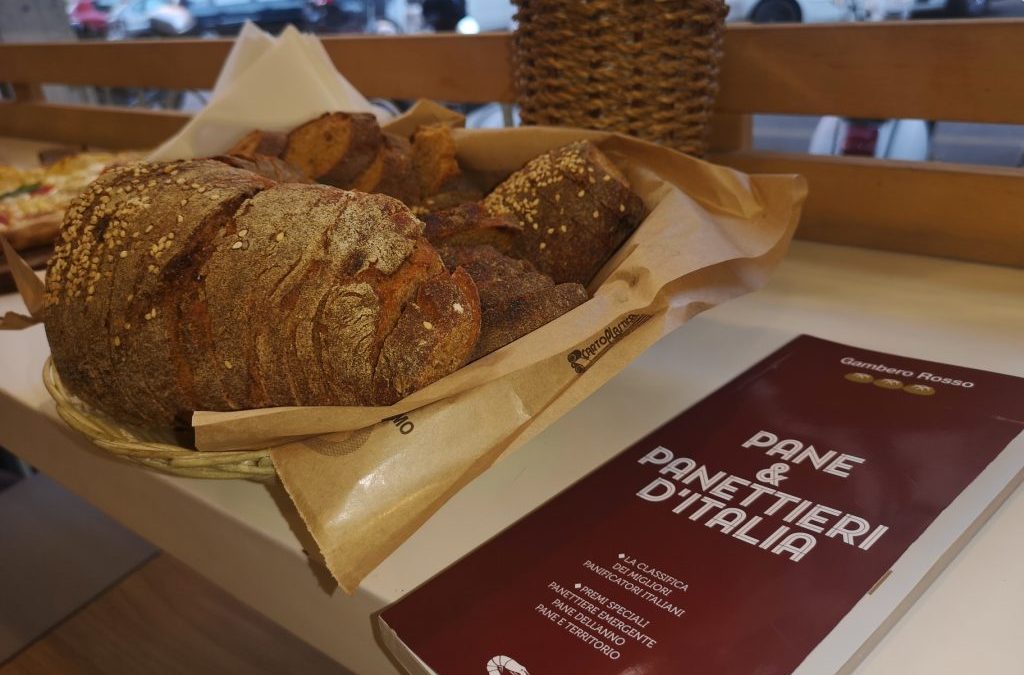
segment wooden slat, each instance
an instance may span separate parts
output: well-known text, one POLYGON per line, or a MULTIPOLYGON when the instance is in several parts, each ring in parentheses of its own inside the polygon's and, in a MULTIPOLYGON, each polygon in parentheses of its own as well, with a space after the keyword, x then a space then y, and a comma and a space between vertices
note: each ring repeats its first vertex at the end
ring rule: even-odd
MULTIPOLYGON (((490 34, 481 36, 427 35, 388 37, 366 36, 324 38, 322 42, 335 65, 366 97, 427 98, 457 101, 510 101, 514 99, 511 77, 511 41, 508 34, 490 34)), ((119 42, 0 45, 0 81, 185 89, 207 89, 212 87, 232 44, 230 40, 141 40, 119 42)))
POLYGON ((178 131, 190 118, 184 113, 96 106, 74 106, 51 104, 0 102, 0 135, 42 140, 72 145, 84 144, 109 149, 138 149, 156 146, 178 131))
MULTIPOLYGON (((729 113, 839 114, 868 117, 903 117, 1003 123, 1024 123, 1024 88, 1015 85, 1024 80, 1024 60, 1018 56, 1024 40, 1024 19, 1007 20, 927 21, 855 24, 734 26, 727 30, 718 111, 729 113)), ((368 96, 472 101, 510 101, 514 98, 511 71, 512 42, 509 33, 473 36, 332 37, 322 40, 336 66, 368 96)), ((161 87, 179 89, 211 87, 231 45, 229 40, 153 40, 103 43, 0 45, 0 81, 161 87)))
POLYGON ((802 173, 809 181, 809 194, 797 236, 808 240, 1022 267, 1024 264, 1024 170, 939 163, 917 163, 841 157, 824 157, 778 153, 742 152, 713 155, 712 160, 748 172, 802 173))
POLYGON ((718 109, 723 112, 744 113, 840 114, 848 117, 913 118, 1001 123, 1024 123, 1024 62, 1020 55, 1024 40, 1024 19, 1006 20, 930 21, 809 25, 746 26, 727 30, 718 109))

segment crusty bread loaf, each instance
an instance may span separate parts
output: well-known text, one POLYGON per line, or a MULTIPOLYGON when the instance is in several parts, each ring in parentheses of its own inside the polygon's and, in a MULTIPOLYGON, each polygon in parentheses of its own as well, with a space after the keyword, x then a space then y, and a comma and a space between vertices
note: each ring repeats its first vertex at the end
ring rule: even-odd
POLYGON ((384 134, 383 141, 373 162, 354 181, 350 188, 364 192, 384 194, 393 197, 411 206, 419 202, 419 189, 413 169, 412 152, 411 145, 408 140, 392 134, 384 134))
POLYGON ((624 174, 590 141, 577 141, 539 156, 511 175, 484 199, 484 205, 491 214, 509 214, 518 218, 524 225, 518 254, 558 282, 576 282, 586 285, 645 217, 644 207, 639 197, 632 192, 624 174))
POLYGON ((431 197, 447 189, 462 173, 456 157, 456 147, 451 127, 443 122, 420 126, 412 137, 413 153, 413 161, 422 199, 431 197))
POLYGON ((329 112, 303 124, 289 132, 286 147, 281 158, 297 167, 308 177, 320 183, 346 188, 351 188, 357 178, 373 163, 384 141, 376 118, 370 113, 329 112))
POLYGON ((470 356, 479 331, 480 313, 476 288, 464 272, 449 273, 422 234, 422 224, 396 199, 316 185, 280 184, 214 160, 192 161, 125 166, 106 172, 69 209, 46 279, 45 325, 56 367, 71 392, 119 419, 148 426, 185 424, 194 409, 227 410, 286 405, 386 405, 456 369, 470 356))
POLYGON ((476 359, 498 349, 564 314, 588 299, 587 291, 580 284, 572 283, 555 284, 550 277, 538 272, 529 262, 508 257, 487 245, 465 246, 444 245, 438 249, 448 269, 463 269, 474 281, 479 293, 482 316, 481 334, 471 358, 476 359))
POLYGON ((518 239, 522 232, 522 225, 511 215, 491 216, 479 202, 463 204, 446 210, 428 213, 421 216, 425 226, 425 235, 430 242, 436 246, 444 244, 455 245, 488 245, 505 254, 510 254, 516 250, 518 239))
POLYGON ((287 143, 287 134, 280 132, 276 132, 260 130, 252 130, 240 139, 224 154, 246 156, 259 155, 279 157, 283 154, 287 143))
POLYGON ((271 156, 259 154, 249 155, 221 155, 210 158, 237 168, 243 169, 280 183, 308 183, 313 182, 297 168, 281 159, 271 156))

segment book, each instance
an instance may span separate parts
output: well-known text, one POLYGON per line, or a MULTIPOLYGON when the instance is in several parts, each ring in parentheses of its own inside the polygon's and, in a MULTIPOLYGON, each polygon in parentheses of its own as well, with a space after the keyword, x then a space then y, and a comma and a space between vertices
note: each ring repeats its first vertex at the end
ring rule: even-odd
POLYGON ((382 642, 410 672, 449 675, 575 673, 815 674, 850 671, 1024 477, 1024 379, 876 352, 801 335, 630 447, 385 610, 378 617, 382 642))

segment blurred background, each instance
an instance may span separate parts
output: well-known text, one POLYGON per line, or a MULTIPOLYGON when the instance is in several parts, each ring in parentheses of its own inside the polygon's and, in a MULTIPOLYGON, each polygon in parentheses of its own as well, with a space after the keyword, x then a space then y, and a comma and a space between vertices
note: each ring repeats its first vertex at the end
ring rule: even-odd
MULTIPOLYGON (((510 0, 65 0, 0 0, 0 41, 109 40, 225 37, 236 35, 247 20, 274 34, 290 23, 304 31, 325 35, 358 34, 392 35, 440 32, 475 33, 514 30, 514 8, 510 0)), ((855 120, 801 116, 758 115, 753 122, 753 145, 759 150, 839 155, 858 155, 888 159, 927 160, 1015 167, 1024 165, 1024 127, 1012 125, 986 125, 920 120, 855 120)), ((729 23, 796 23, 935 20, 950 17, 1024 17, 1024 3, 1020 0, 727 0, 729 23)), ((204 106, 208 92, 97 88, 73 91, 59 87, 46 87, 47 99, 192 111, 204 106)), ((472 128, 519 123, 514 107, 494 105, 460 106, 472 128)), ((381 101, 384 106, 400 113, 409 101, 381 101)))

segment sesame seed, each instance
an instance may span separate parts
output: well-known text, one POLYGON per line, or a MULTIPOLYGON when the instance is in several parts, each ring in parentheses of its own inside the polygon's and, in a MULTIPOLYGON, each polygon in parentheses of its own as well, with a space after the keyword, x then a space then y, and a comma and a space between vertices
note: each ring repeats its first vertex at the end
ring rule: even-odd
POLYGON ((237 233, 239 237, 243 237, 247 235, 248 231, 248 230, 244 228, 240 230, 237 233))
POLYGON ((432 330, 433 328, 433 324, 427 321, 423 321, 423 327, 428 330, 432 330))
POLYGON ((620 212, 625 212, 625 206, 624 204, 620 204, 619 209, 620 212))
POLYGON ((603 178, 603 181, 607 182, 611 180, 611 176, 606 174, 603 178))
POLYGON ((186 206, 188 202, 188 200, 186 199, 182 199, 180 203, 181 206, 186 206))
POLYGON ((548 228, 547 233, 548 234, 553 234, 555 231, 555 229, 553 228, 548 228))
POLYGON ((567 231, 567 227, 564 225, 563 225, 559 228, 562 233, 568 232, 567 231))
POLYGON ((284 240, 285 236, 284 232, 278 232, 275 237, 275 240, 279 242, 284 240))
POLYGON ((592 214, 592 215, 595 219, 599 218, 599 214, 600 215, 598 210, 594 210, 592 214))
POLYGON ((461 304, 457 303, 453 303, 452 307, 455 312, 459 314, 463 314, 464 313, 464 309, 461 304))
POLYGON ((131 328, 131 324, 130 322, 126 322, 122 325, 124 326, 124 330, 130 330, 131 328))
POLYGON ((119 336, 115 336, 113 340, 114 347, 119 346, 120 346, 121 342, 121 340, 119 336))
POLYGON ((128 252, 127 250, 123 250, 119 253, 119 257, 121 258, 125 258, 128 256, 128 252))
POLYGON ((239 249, 243 246, 243 242, 239 241, 237 241, 232 244, 230 248, 235 250, 239 249))
POLYGON ((581 189, 577 194, 578 197, 582 197, 581 198, 585 196, 585 190, 583 190, 581 189))
POLYGON ((152 231, 153 229, 153 225, 146 226, 145 233, 148 233, 152 231))
POLYGON ((224 366, 226 369, 230 369, 234 366, 230 360, 225 360, 224 362, 224 366))
POLYGON ((183 219, 183 215, 179 214, 177 216, 177 221, 179 224, 183 222, 184 218, 183 219))
POLYGON ((546 247, 546 243, 542 242, 539 245, 539 249, 543 251, 546 247))

